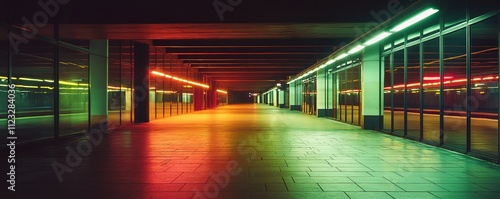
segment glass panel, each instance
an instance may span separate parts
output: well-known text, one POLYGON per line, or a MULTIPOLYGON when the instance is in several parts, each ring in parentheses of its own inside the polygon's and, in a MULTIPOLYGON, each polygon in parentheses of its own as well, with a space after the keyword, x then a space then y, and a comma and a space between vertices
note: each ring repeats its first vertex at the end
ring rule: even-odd
POLYGON ((499 53, 498 48, 498 17, 494 17, 480 23, 476 24, 471 27, 471 54, 472 52, 471 63, 472 90, 471 97, 471 150, 480 153, 493 157, 497 157, 498 153, 498 73, 498 66, 499 68, 498 57, 499 53))
POLYGON ((332 73, 332 82, 333 86, 332 97, 333 101, 332 105, 333 109, 333 118, 337 120, 339 119, 338 99, 338 86, 339 86, 337 73, 332 73))
MULTIPOLYGON (((7 82, 8 75, 8 56, 7 51, 9 47, 10 49, 9 43, 7 39, 7 37, 3 36, 4 37, 0 37, 0 99, 5 100, 9 99, 8 98, 8 85, 7 87, 8 81, 7 82)), ((7 111, 8 107, 6 105, 2 105, 1 107, 0 105, 0 125, 4 130, 7 126, 7 111)), ((7 35, 7 28, 1 25, 0 26, 0 35, 7 35)), ((0 139, 4 144, 7 136, 3 136, 0 139)), ((0 8, 0 9, 5 10, 1 8, 0 8)), ((4 132, 3 129, 2 132, 4 132)))
POLYGON ((470 7, 470 14, 471 19, 472 19, 478 16, 482 15, 500 8, 500 1, 490 0, 475 0, 472 2, 471 0, 470 7))
POLYGON ((382 63, 384 64, 384 74, 383 72, 384 78, 384 126, 383 124, 384 131, 388 132, 392 132, 392 80, 391 76, 393 72, 391 69, 390 64, 390 56, 388 56, 381 58, 383 59, 382 63))
POLYGON ((89 97, 88 93, 89 91, 88 86, 89 82, 88 53, 74 50, 72 49, 60 47, 60 61, 59 65, 60 69, 60 90, 59 94, 60 98, 60 134, 63 135, 82 132, 83 130, 88 129, 89 115, 89 97))
POLYGON ((311 78, 310 82, 308 82, 308 103, 309 109, 307 110, 310 115, 316 115, 316 77, 312 77, 314 78, 311 78))
POLYGON ((123 103, 122 99, 123 95, 120 87, 121 78, 120 53, 121 47, 119 41, 109 41, 109 58, 108 65, 109 63, 108 72, 108 118, 110 125, 120 125, 121 115, 121 111, 123 103))
POLYGON ((340 72, 339 73, 341 77, 340 92, 340 101, 341 117, 341 121, 345 122, 349 121, 348 120, 347 100, 348 102, 346 92, 348 88, 347 89, 348 81, 346 73, 347 75, 347 70, 344 70, 340 72))
POLYGON ((343 116, 344 110, 342 109, 343 95, 341 94, 342 88, 342 80, 343 82, 342 74, 344 73, 340 72, 338 72, 335 74, 337 78, 336 83, 337 83, 336 90, 336 95, 337 103, 336 101, 337 109, 337 119, 340 121, 342 121, 344 117, 343 116))
POLYGON ((353 95, 352 91, 353 85, 353 68, 348 68, 350 69, 345 70, 346 76, 346 87, 344 95, 345 95, 346 100, 344 105, 346 106, 346 122, 350 124, 354 123, 353 122, 353 95))
POLYGON ((420 139, 420 77, 420 45, 416 45, 408 47, 407 54, 408 61, 407 74, 408 79, 407 86, 407 100, 406 98, 407 106, 407 135, 411 138, 418 140, 420 139))
POLYGON ((443 94, 444 98, 444 144, 464 152, 466 148, 466 134, 467 130, 465 106, 466 98, 466 87, 467 83, 466 74, 466 48, 465 29, 461 29, 461 30, 448 34, 444 36, 444 80, 445 78, 444 86, 445 90, 443 94))
POLYGON ((405 86, 404 77, 404 52, 405 51, 401 50, 394 53, 394 133, 398 135, 404 135, 404 101, 405 103, 404 94, 404 84, 405 86))
POLYGON ((361 87, 360 82, 361 84, 360 77, 360 71, 361 67, 362 66, 358 65, 354 67, 353 68, 353 124, 358 125, 360 125, 361 112, 360 105, 360 99, 361 87))
POLYGON ((440 68, 439 55, 439 40, 440 39, 436 38, 423 43, 423 60, 424 64, 423 75, 423 97, 422 101, 424 110, 423 121, 421 121, 423 124, 423 139, 429 142, 431 142, 437 145, 440 140, 440 122, 439 95, 439 81, 440 73, 439 66, 440 68))

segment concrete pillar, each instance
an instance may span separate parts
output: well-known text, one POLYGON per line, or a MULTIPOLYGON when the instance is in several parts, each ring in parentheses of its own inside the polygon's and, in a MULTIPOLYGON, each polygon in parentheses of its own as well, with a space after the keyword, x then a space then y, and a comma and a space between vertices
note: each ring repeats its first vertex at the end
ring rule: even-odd
POLYGON ((378 44, 364 48, 363 61, 361 75, 361 85, 362 91, 361 95, 362 111, 362 116, 364 117, 364 121, 361 125, 363 129, 372 130, 381 130, 383 127, 383 103, 382 94, 383 90, 382 75, 384 71, 381 69, 379 48, 378 44))
POLYGON ((204 89, 201 87, 196 86, 195 88, 194 86, 194 91, 193 95, 194 101, 194 111, 198 111, 203 110, 204 94, 204 89))
POLYGON ((149 46, 150 45, 138 42, 134 42, 134 104, 134 123, 140 123, 149 122, 149 90, 150 84, 149 61, 149 46))
POLYGON ((326 78, 327 78, 326 74, 326 70, 324 68, 317 71, 316 88, 316 99, 317 105, 316 103, 317 111, 317 116, 320 117, 325 117, 327 109, 326 104, 326 95, 327 97, 326 88, 326 82, 327 82, 326 78))
POLYGON ((333 98, 335 94, 332 92, 334 91, 333 86, 333 74, 326 71, 326 80, 327 78, 326 85, 326 107, 325 112, 326 110, 326 116, 333 117, 333 102, 334 102, 333 98))
MULTIPOLYGON (((108 51, 109 47, 108 40, 91 40, 89 47, 90 51, 89 60, 90 65, 89 69, 90 77, 90 114, 91 128, 99 129, 100 126, 105 125, 107 129, 108 121, 107 123, 108 115, 108 59, 109 55, 108 51)), ((121 121, 111 121, 111 123, 118 123, 121 121)))

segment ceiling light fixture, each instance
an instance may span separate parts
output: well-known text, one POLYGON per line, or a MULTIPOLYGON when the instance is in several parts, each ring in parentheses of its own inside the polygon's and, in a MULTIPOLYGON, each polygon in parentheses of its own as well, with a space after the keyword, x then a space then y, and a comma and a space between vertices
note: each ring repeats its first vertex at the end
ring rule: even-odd
POLYGON ((438 12, 439 12, 439 10, 434 8, 430 8, 426 10, 407 20, 398 25, 390 30, 392 32, 398 32, 420 21, 438 12))

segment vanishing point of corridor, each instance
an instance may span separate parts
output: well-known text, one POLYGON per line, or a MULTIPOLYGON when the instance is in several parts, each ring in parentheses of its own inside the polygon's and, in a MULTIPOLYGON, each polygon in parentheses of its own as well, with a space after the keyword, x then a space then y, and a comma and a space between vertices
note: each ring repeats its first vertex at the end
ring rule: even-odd
POLYGON ((52 165, 55 161, 64 164, 69 148, 75 148, 87 139, 82 138, 51 144, 46 144, 19 151, 18 192, 26 197, 59 198, 193 198, 228 198, 232 199, 263 198, 378 198, 498 198, 500 194, 500 166, 442 149, 373 131, 365 131, 357 127, 329 120, 264 105, 248 104, 226 106, 216 109, 192 113, 118 129, 104 136, 101 143, 89 150, 80 150, 88 153, 71 171, 61 174, 62 182, 58 180, 52 165))

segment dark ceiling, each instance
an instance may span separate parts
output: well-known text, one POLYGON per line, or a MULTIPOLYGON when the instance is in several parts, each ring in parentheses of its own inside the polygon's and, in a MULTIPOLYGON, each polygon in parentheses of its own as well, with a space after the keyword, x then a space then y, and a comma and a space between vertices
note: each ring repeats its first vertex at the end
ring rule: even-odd
MULTIPOLYGON (((319 61, 347 42, 351 41, 364 32, 369 21, 378 21, 372 13, 386 10, 397 3, 403 8, 411 4, 414 0, 401 0, 375 1, 353 0, 347 2, 343 0, 288 1, 282 0, 267 1, 261 0, 203 0, 170 1, 144 0, 131 2, 119 1, 73 0, 65 5, 61 5, 57 18, 60 23, 60 37, 70 39, 109 39, 144 40, 165 52, 176 56, 186 64, 217 81, 221 87, 234 91, 263 92, 319 61), (223 13, 223 21, 213 4, 229 6, 230 10, 223 13), (239 3, 231 5, 231 1, 239 3)), ((10 0, 11 4, 22 9, 13 12, 12 19, 14 23, 23 17, 40 10, 35 3, 10 0)))

